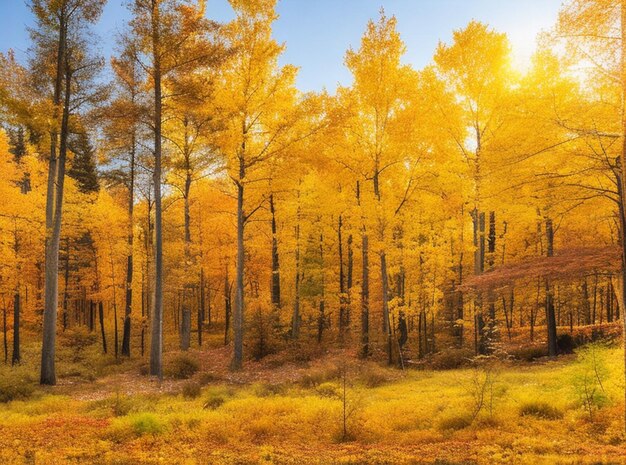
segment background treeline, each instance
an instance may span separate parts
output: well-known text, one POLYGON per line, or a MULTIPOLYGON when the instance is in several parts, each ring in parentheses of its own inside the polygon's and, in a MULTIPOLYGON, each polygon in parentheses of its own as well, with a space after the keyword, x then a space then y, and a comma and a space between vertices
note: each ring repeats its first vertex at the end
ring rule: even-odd
POLYGON ((55 384, 55 334, 82 328, 96 335, 104 353, 150 357, 150 374, 162 376, 162 351, 222 344, 233 346, 232 368, 241 368, 243 361, 282 350, 307 351, 314 345, 342 344, 364 357, 373 355, 401 365, 447 350, 485 354, 536 341, 552 356, 598 334, 618 335, 623 309, 620 248, 623 239, 623 70, 621 1, 573 2, 565 6, 554 31, 541 39, 529 70, 522 72, 511 66, 511 48, 505 35, 473 21, 436 49, 432 65, 418 71, 402 62, 405 49, 393 18, 382 13, 369 23, 358 48, 348 50, 344 58, 354 82, 331 93, 300 93, 295 84, 297 68, 278 63, 285 46, 272 39, 275 0, 230 0, 237 17, 228 25, 206 20, 204 1, 136 0, 130 3, 132 18, 119 36, 116 54, 108 65, 97 55, 91 26, 98 21, 105 0, 31 0, 35 18, 28 63, 18 63, 10 52, 0 56, 0 280, 5 362, 20 363, 20 329, 24 338, 43 338, 41 383, 55 384), (577 326, 604 325, 584 331, 577 326))

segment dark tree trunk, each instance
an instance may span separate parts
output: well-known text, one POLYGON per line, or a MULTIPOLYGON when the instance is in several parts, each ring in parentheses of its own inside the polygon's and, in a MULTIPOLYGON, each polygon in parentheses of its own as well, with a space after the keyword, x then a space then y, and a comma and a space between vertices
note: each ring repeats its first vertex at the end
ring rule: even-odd
POLYGON ((180 344, 181 350, 186 351, 189 349, 191 340, 191 304, 189 295, 191 284, 188 277, 190 276, 188 265, 191 261, 191 253, 190 249, 191 245, 190 218, 190 206, 189 202, 191 183, 192 183, 191 170, 189 162, 189 152, 187 141, 187 137, 185 137, 185 157, 187 162, 184 195, 184 223, 185 257, 185 281, 182 293, 182 302, 181 339, 180 344))
POLYGON ((133 242, 134 236, 133 232, 134 214, 134 193, 135 171, 135 136, 133 132, 131 140, 130 163, 129 195, 128 204, 128 215, 129 227, 127 239, 128 252, 127 259, 126 282, 125 309, 121 354, 130 358, 131 317, 132 310, 133 282, 133 242))
POLYGON ((7 364, 8 362, 8 346, 7 325, 7 308, 3 306, 3 336, 4 358, 4 363, 7 364))
POLYGON ((105 329, 104 324, 104 309, 103 302, 100 300, 98 303, 99 323, 100 323, 103 352, 105 354, 107 354, 107 346, 105 329))
POLYGON ((348 255, 346 292, 347 290, 346 300, 347 298, 346 307, 346 329, 350 330, 351 318, 351 292, 353 285, 353 271, 354 267, 353 244, 353 236, 350 234, 347 241, 348 255))
MULTIPOLYGON (((557 333, 554 300, 552 288, 548 279, 545 279, 546 303, 546 319, 548 335, 548 354, 552 357, 556 356, 558 352, 557 341, 557 333)), ((553 224, 551 219, 547 217, 546 222, 547 257, 553 257, 553 245, 554 237, 553 224)))
MULTIPOLYGON (((292 320, 291 337, 298 340, 300 327, 300 227, 299 223, 296 226, 296 240, 295 263, 295 281, 294 298, 292 320)), ((298 221, 299 221, 299 213, 298 216, 298 221)))
MULTIPOLYGON (((617 165, 616 173, 618 192, 618 208, 620 229, 621 261, 621 284, 620 295, 617 300, 617 304, 615 307, 615 319, 620 320, 620 311, 623 318, 622 325, 622 336, 624 348, 623 353, 624 361, 624 379, 626 382, 626 309, 622 307, 626 304, 626 106, 623 102, 622 115, 622 148, 617 165)), ((626 0, 621 0, 621 59, 622 97, 626 97, 626 0)), ((626 407, 624 410, 623 427, 626 432, 626 407)), ((626 403, 626 387, 624 390, 624 400, 626 403)))
POLYGON ((271 252, 272 258, 272 276, 271 299, 272 304, 277 308, 281 307, 280 271, 279 262, 279 257, 277 237, 277 227, 275 210, 274 197, 272 193, 269 200, 270 204, 271 220, 272 244, 272 248, 271 252))
POLYGON ((204 274, 204 270, 201 266, 200 275, 199 294, 199 298, 197 314, 198 347, 202 347, 203 331, 203 327, 205 316, 204 314, 205 310, 205 289, 204 274))
POLYGON ((361 346, 360 355, 363 359, 369 355, 369 273, 368 252, 369 254, 368 238, 367 234, 363 233, 361 238, 362 240, 362 278, 361 301, 361 346))
MULTIPOLYGON (((242 368, 243 362, 244 300, 244 277, 245 255, 244 230, 245 226, 244 201, 244 190, 245 166, 242 155, 239 164, 239 180, 237 184, 237 254, 236 275, 235 306, 233 318, 234 345, 233 358, 231 364, 231 369, 238 370, 242 368)), ((241 150, 245 152, 245 142, 241 150)))
POLYGON ((13 344, 12 365, 19 364, 21 360, 20 345, 20 295, 17 290, 14 294, 13 305, 13 344))
POLYGON ((212 300, 211 291, 210 287, 207 287, 206 306, 206 314, 203 313, 203 317, 207 322, 208 326, 211 327, 213 319, 212 314, 212 300))
POLYGON ((321 343, 326 322, 325 307, 325 289, 324 266, 323 241, 323 236, 324 235, 320 234, 319 242, 319 246, 320 262, 322 270, 321 287, 321 294, 319 303, 318 324, 318 329, 317 340, 318 344, 321 343))
POLYGON ((338 320, 339 328, 339 333, 342 341, 346 327, 347 301, 344 265, 342 231, 342 215, 339 215, 338 222, 338 250, 339 272, 339 322, 338 320))
POLYGON ((380 254, 381 272, 382 303, 384 324, 384 329, 386 332, 387 348, 388 364, 393 365, 392 340, 392 327, 390 323, 390 319, 388 301, 388 280, 386 256, 385 252, 383 250, 380 254))
POLYGON ((589 293, 587 279, 584 277, 582 286, 583 300, 583 309, 584 325, 591 325, 591 308, 589 300, 589 293))
POLYGON ((69 271, 70 249, 70 240, 68 236, 65 241, 65 249, 66 255, 65 259, 64 280, 63 305, 63 312, 62 319, 63 331, 67 330, 68 322, 68 293, 69 271))
POLYGON ((114 322, 114 351, 115 357, 117 360, 119 353, 119 347, 118 326, 117 304, 114 300, 113 304, 114 322))
MULTIPOLYGON (((489 214, 489 228, 487 246, 488 256, 487 254, 489 271, 493 269, 495 263, 496 241, 496 223, 495 212, 491 211, 489 214)), ((495 297, 491 290, 488 297, 489 301, 488 339, 487 344, 488 344, 487 351, 493 351, 493 345, 497 339, 496 329, 497 330, 495 297)))
POLYGON ((143 279, 142 279, 141 302, 141 315, 142 319, 140 339, 141 353, 141 357, 143 357, 145 353, 145 322, 146 310, 147 296, 145 291, 143 279))
POLYGON ((228 265, 226 265, 225 273, 224 286, 225 312, 224 340, 224 345, 228 345, 229 343, 230 318, 231 314, 231 286, 229 281, 228 270, 228 265))
MULTIPOLYGON (((189 349, 190 345, 190 341, 191 333, 190 335, 191 319, 191 313, 187 307, 183 306, 181 322, 181 345, 180 343, 181 350, 185 351, 189 349)), ((185 297, 182 298, 185 300, 185 297)))
MULTIPOLYGON (((474 274, 479 275, 484 272, 485 256, 485 213, 474 209, 472 213, 473 227, 474 261, 474 274)), ((485 342, 483 308, 483 299, 479 292, 474 301, 475 316, 474 319, 474 336, 475 350, 476 354, 485 354, 486 346, 485 342)))
POLYGON ((160 17, 159 2, 153 2, 151 14, 151 31, 153 67, 154 93, 154 169, 153 177, 155 200, 155 298, 152 319, 152 327, 150 361, 150 374, 162 379, 163 324, 163 251, 162 228, 161 169, 162 145, 162 114, 161 59, 160 17))

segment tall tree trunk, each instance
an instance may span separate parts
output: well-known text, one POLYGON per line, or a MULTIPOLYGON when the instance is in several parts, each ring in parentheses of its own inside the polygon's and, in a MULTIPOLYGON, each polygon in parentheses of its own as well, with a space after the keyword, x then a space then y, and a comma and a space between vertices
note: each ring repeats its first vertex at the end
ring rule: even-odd
MULTIPOLYGON (((487 249, 488 253, 487 258, 489 270, 492 270, 495 264, 496 240, 496 221, 495 212, 491 211, 489 214, 489 228, 487 244, 487 249)), ((497 336, 496 331, 497 327, 496 316, 496 310, 495 297, 493 291, 490 291, 488 296, 489 304, 488 340, 488 350, 492 352, 497 336)))
MULTIPOLYGON (((382 328, 385 335, 389 334, 390 327, 389 308, 388 304, 389 296, 389 288, 387 268, 386 254, 384 248, 379 254, 380 263, 381 291, 382 317, 382 328)), ((381 242, 383 239, 381 236, 381 242)))
POLYGON ((50 157, 48 171, 46 202, 45 269, 44 278, 44 308, 43 317, 44 323, 42 348, 41 371, 40 384, 56 385, 55 362, 55 348, 58 288, 58 278, 57 274, 58 256, 54 259, 53 241, 54 217, 58 172, 57 144, 58 140, 58 131, 57 122, 62 95, 62 88, 65 64, 67 27, 65 14, 59 16, 59 34, 57 47, 56 70, 53 99, 54 109, 51 137, 50 157))
POLYGON ((206 307, 206 314, 203 313, 203 320, 205 320, 210 328, 212 326, 213 316, 211 302, 212 304, 211 288, 207 286, 206 307))
POLYGON ((593 297, 592 301, 593 301, 591 316, 591 320, 592 324, 595 324, 597 320, 597 316, 598 294, 598 276, 597 271, 594 275, 593 293, 593 297))
MULTIPOLYGON (((244 300, 244 274, 245 254, 244 231, 245 224, 244 203, 244 189, 245 167, 243 153, 239 162, 239 180, 237 184, 237 255, 236 278, 235 310, 233 317, 234 345, 234 351, 231 366, 232 370, 238 370, 242 368, 243 360, 244 300)), ((242 151, 245 151, 245 143, 243 143, 242 151)))
MULTIPOLYGON (((182 308, 181 327, 181 341, 180 346, 181 350, 186 351, 189 349, 191 336, 190 332, 191 324, 191 313, 188 307, 187 308, 184 303, 182 308)), ((186 300, 185 291, 182 298, 183 302, 186 300)))
POLYGON ((461 208, 461 218, 460 245, 459 260, 457 268, 458 284, 454 283, 453 289, 455 296, 455 320, 454 322, 455 334, 457 338, 457 344, 459 348, 462 348, 464 343, 464 321, 465 317, 464 310, 464 302, 463 291, 456 289, 463 284, 464 260, 464 255, 465 221, 463 220, 464 216, 464 205, 461 208))
POLYGON ((161 73, 160 14, 158 1, 152 1, 151 22, 154 92, 154 182, 155 204, 155 298, 152 319, 151 351, 150 356, 150 374, 162 380, 163 320, 163 262, 161 184, 162 130, 162 102, 161 73))
MULTIPOLYGON (((621 228, 622 264, 622 287, 621 291, 622 299, 622 303, 626 302, 626 196, 626 0, 621 0, 621 71, 622 109, 622 149, 620 153, 620 175, 618 180, 621 228)), ((623 320, 624 372, 625 389, 624 390, 624 429, 626 432, 626 310, 622 307, 621 312, 623 320)))
POLYGON ((16 287, 13 300, 13 346, 12 361, 12 365, 19 364, 21 360, 20 345, 20 298, 19 287, 16 287))
MULTIPOLYGON (((557 336, 556 321, 552 286, 550 284, 549 279, 545 278, 546 304, 546 318, 548 337, 548 354, 552 357, 556 356, 558 351, 557 342, 557 336)), ((553 257, 553 245, 554 237, 553 224, 551 219, 547 217, 546 222, 547 257, 553 257)))
POLYGON ((339 215, 338 222, 338 249, 339 271, 339 331, 340 337, 343 341, 343 338, 346 326, 347 302, 345 279, 342 234, 342 215, 339 215))
POLYGON ((40 383, 46 385, 56 385, 56 379, 55 365, 57 312, 58 300, 58 264, 63 202, 67 147, 67 140, 69 132, 69 121, 71 86, 71 74, 68 64, 67 53, 63 53, 64 59, 65 90, 62 121, 61 125, 59 155, 57 163, 56 189, 55 193, 54 212, 51 233, 46 249, 46 282, 45 303, 43 323, 43 341, 42 346, 40 383))
POLYGON ((204 270, 201 266, 200 273, 199 294, 199 298, 197 316, 198 345, 200 348, 202 345, 203 327, 205 316, 205 293, 204 270))
POLYGON ((189 160, 189 152, 187 148, 187 138, 185 138, 185 150, 187 162, 187 166, 185 182, 184 197, 184 224, 185 246, 185 279, 182 297, 181 343, 181 350, 185 351, 189 349, 191 338, 191 312, 189 294, 191 284, 187 278, 190 276, 189 265, 191 261, 191 256, 190 209, 189 197, 192 178, 188 160, 189 160))
POLYGON ((64 281, 63 304, 63 312, 62 319, 63 331, 67 330, 68 322, 68 293, 69 271, 70 247, 70 240, 68 236, 65 241, 65 249, 66 255, 65 260, 64 281))
POLYGON ((231 286, 229 280, 228 265, 227 263, 225 267, 224 284, 225 313, 224 338, 224 345, 228 345, 229 341, 230 320, 231 316, 231 286))
POLYGON ((118 324, 117 305, 115 298, 113 302, 114 324, 114 354, 116 359, 118 358, 119 352, 118 324))
POLYGON ((360 355, 363 359, 368 356, 370 351, 369 348, 369 262, 369 253, 368 236, 364 231, 361 238, 362 240, 362 278, 361 301, 361 346, 360 355))
MULTIPOLYGON (((20 281, 21 267, 19 264, 19 253, 20 245, 17 224, 17 219, 14 219, 14 258, 17 264, 16 275, 17 282, 14 289, 13 302, 13 344, 12 365, 19 364, 21 360, 20 345, 20 281)), ((28 289, 26 286, 26 301, 28 301, 28 289)))
POLYGON ((388 364, 393 365, 392 342, 392 327, 390 323, 389 307, 388 303, 389 297, 389 289, 386 256, 384 249, 380 254, 381 276, 381 282, 383 318, 384 322, 383 328, 386 333, 387 347, 388 364))
POLYGON ((8 346, 7 323, 7 309, 6 305, 3 305, 3 337, 4 359, 4 364, 8 364, 8 346))
POLYGON ((322 271, 321 288, 321 294, 319 303, 318 324, 318 329, 317 342, 321 344, 324 328, 326 323, 325 306, 325 288, 324 265, 323 242, 323 235, 320 233, 319 244, 320 262, 322 271))
POLYGON ((352 234, 349 234, 347 242, 347 251, 348 255, 347 260, 346 297, 346 313, 345 317, 346 323, 346 329, 349 330, 351 322, 351 292, 353 285, 354 254, 353 251, 353 238, 352 234))
POLYGON ((271 252, 272 258, 272 276, 271 299, 272 304, 277 308, 281 307, 280 271, 279 262, 279 256, 277 240, 277 227, 275 210, 274 197, 272 193, 269 200, 270 204, 271 220, 272 244, 272 248, 271 252))
MULTIPOLYGON (((484 272, 485 258, 485 212, 479 212, 476 208, 472 211, 473 227, 474 261, 474 274, 479 275, 484 272)), ((476 354, 485 354, 486 349, 484 329, 483 304, 483 300, 480 291, 478 291, 474 301, 474 307, 475 311, 474 322, 474 334, 475 350, 476 354)))
POLYGON ((591 309, 589 299, 589 292, 587 279, 583 278, 582 290, 583 296, 583 309, 584 325, 591 325, 591 309))
POLYGON ((296 240, 295 263, 295 281, 294 298, 292 318, 292 322, 291 335, 293 339, 297 339, 299 337, 300 321, 300 278, 301 274, 300 269, 300 236, 299 213, 299 207, 297 218, 298 223, 296 226, 296 240))
POLYGON ((143 357, 145 352, 145 318, 146 312, 147 294, 145 290, 144 282, 142 276, 141 302, 141 315, 142 319, 140 339, 140 343, 141 357, 143 357))
POLYGON ((133 131, 131 139, 130 162, 129 196, 128 203, 128 219, 129 223, 128 228, 127 244, 128 250, 127 260, 126 281, 125 310, 125 316, 124 321, 121 354, 130 358, 131 319, 133 288, 133 243, 134 235, 133 231, 134 221, 134 194, 135 172, 135 135, 133 131))
POLYGON ((104 324, 104 306, 102 301, 101 299, 98 303, 98 305, 99 321, 101 330, 101 334, 103 349, 103 353, 107 355, 107 346, 105 329, 104 324))

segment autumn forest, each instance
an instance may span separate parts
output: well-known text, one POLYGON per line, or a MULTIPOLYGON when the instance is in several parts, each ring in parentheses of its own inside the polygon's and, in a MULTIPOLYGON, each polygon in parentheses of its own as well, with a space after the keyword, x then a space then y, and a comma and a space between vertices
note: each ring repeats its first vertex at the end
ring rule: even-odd
POLYGON ((344 64, 352 82, 317 93, 297 89, 298 67, 284 63, 285 47, 273 37, 277 0, 229 0, 235 18, 227 23, 208 19, 211 3, 204 0, 135 0, 124 2, 130 20, 120 25, 111 60, 101 57, 95 32, 107 0, 27 0, 32 22, 26 61, 3 49, 0 58, 0 463, 187 464, 307 463, 376 464, 618 464, 626 457, 626 286, 626 0, 566 0, 552 29, 539 34, 529 67, 515 67, 509 37, 477 18, 433 49, 431 63, 419 70, 405 62, 406 47, 394 16, 382 9, 364 28, 360 42, 344 51, 344 64))

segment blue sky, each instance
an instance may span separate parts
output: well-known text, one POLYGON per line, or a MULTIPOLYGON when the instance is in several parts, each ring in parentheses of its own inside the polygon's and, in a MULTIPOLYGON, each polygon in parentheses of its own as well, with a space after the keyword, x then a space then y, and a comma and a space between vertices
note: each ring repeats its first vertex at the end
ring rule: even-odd
MULTIPOLYGON (((382 5, 388 15, 396 15, 398 22, 398 28, 407 46, 407 52, 404 61, 419 69, 430 63, 438 41, 451 41, 453 30, 462 28, 472 19, 483 21, 495 29, 508 34, 513 47, 515 62, 522 68, 528 61, 534 48, 536 33, 554 26, 562 0, 280 0, 277 9, 280 16, 274 27, 274 35, 279 42, 285 42, 288 47, 281 62, 299 66, 298 88, 305 91, 323 89, 334 90, 337 84, 350 84, 350 75, 343 65, 345 51, 350 47, 357 48, 368 19, 377 17, 382 5)), ((27 26, 32 24, 32 16, 24 0, 0 0, 0 52, 13 48, 20 60, 26 60, 28 44, 27 26)), ((96 28, 102 53, 107 56, 112 52, 116 32, 122 28, 129 15, 125 7, 126 0, 109 0, 102 17, 96 28)), ((208 16, 221 21, 232 19, 233 15, 227 0, 208 0, 208 16)))

